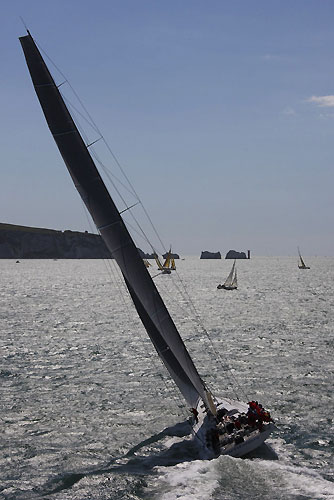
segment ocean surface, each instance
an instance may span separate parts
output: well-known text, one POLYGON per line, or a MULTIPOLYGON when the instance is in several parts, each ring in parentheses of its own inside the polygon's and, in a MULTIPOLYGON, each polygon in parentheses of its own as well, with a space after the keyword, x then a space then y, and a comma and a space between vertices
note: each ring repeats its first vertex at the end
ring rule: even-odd
MULTIPOLYGON (((268 443, 247 459, 236 459, 226 456, 211 460, 201 460, 201 448, 189 437, 189 411, 157 356, 132 306, 113 263, 97 260, 0 260, 0 336, 1 366, 0 498, 8 500, 48 499, 53 500, 181 499, 216 500, 334 499, 334 428, 333 424, 334 340, 334 258, 316 257, 305 259, 311 270, 298 270, 296 257, 259 257, 237 262, 239 287, 237 291, 216 290, 229 272, 233 261, 201 260, 196 256, 177 261, 177 274, 155 276, 155 281, 205 382, 216 395, 258 400, 271 411, 278 427, 268 443), (204 332, 193 319, 197 314, 205 328, 204 332)), ((151 275, 158 273, 153 265, 151 275)))

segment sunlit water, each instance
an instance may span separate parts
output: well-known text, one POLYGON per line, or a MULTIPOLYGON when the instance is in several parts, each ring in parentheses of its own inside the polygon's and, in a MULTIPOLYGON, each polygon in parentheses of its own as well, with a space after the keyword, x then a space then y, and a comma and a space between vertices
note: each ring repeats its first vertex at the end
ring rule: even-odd
POLYGON ((277 423, 277 430, 266 446, 250 459, 235 459, 225 456, 209 461, 201 460, 201 449, 189 438, 188 411, 161 364, 116 276, 111 280, 109 267, 104 261, 46 260, 0 261, 1 371, 0 498, 11 500, 46 498, 54 500, 177 499, 334 499, 333 451, 334 447, 333 411, 334 337, 334 258, 307 258, 310 270, 298 270, 296 258, 259 258, 237 262, 239 285, 238 291, 217 290, 217 284, 223 281, 230 269, 232 261, 202 261, 192 256, 177 262, 181 284, 174 275, 157 276, 155 280, 176 322, 200 373, 214 393, 246 399, 256 399, 270 409, 277 423), (201 332, 193 320, 192 305, 202 319, 211 339, 201 332), (191 301, 177 298, 175 286, 188 293, 191 301))

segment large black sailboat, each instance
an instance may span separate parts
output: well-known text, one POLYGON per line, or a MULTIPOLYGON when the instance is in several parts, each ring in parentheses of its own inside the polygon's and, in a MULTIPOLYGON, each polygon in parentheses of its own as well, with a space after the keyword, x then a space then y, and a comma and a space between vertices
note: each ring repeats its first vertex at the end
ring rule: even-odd
POLYGON ((236 432, 225 433, 227 419, 232 421, 248 411, 247 404, 214 397, 200 376, 160 295, 117 208, 104 183, 50 72, 45 63, 29 31, 27 35, 20 38, 21 43, 33 84, 35 90, 50 130, 74 183, 96 226, 122 273, 124 280, 139 316, 156 350, 193 413, 193 432, 203 445, 209 457, 225 454, 236 456, 243 456, 263 443, 272 431, 273 426, 270 420, 261 420, 261 425, 245 426, 236 432))

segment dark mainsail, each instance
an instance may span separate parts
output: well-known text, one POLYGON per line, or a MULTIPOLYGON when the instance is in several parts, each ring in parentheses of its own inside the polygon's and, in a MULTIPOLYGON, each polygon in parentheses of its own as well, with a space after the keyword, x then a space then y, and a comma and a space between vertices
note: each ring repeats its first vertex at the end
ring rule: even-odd
POLYGON ((158 353, 184 397, 190 406, 195 407, 200 396, 208 405, 206 389, 166 307, 147 270, 117 208, 109 194, 99 173, 52 77, 29 31, 28 35, 20 38, 21 43, 35 90, 49 127, 73 181, 105 242, 120 268, 137 311, 158 353))

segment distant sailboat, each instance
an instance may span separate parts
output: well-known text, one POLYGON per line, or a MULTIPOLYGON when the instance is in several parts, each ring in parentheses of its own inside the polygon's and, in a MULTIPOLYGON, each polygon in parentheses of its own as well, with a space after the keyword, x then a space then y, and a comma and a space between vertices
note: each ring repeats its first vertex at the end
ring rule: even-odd
POLYGON ((237 275, 236 266, 236 262, 235 259, 231 270, 227 278, 224 283, 225 284, 219 284, 216 289, 220 289, 233 290, 237 289, 237 275))
POLYGON ((158 266, 158 270, 159 270, 164 274, 170 274, 172 270, 176 270, 175 261, 173 257, 172 258, 171 247, 167 254, 164 263, 161 263, 159 257, 155 251, 154 253, 154 257, 156 262, 158 266))
POLYGON ((298 266, 299 269, 310 269, 310 267, 306 265, 302 257, 298 246, 299 261, 298 266))
POLYGON ((145 265, 121 215, 107 189, 57 87, 33 39, 28 30, 28 35, 20 38, 21 43, 34 87, 50 129, 68 170, 105 243, 121 270, 125 283, 138 314, 157 352, 193 414, 192 427, 194 435, 206 451, 206 456, 210 458, 223 454, 240 457, 259 447, 268 437, 274 429, 269 413, 258 406, 259 415, 251 407, 249 402, 249 410, 254 412, 247 417, 248 404, 238 401, 214 397, 206 384, 199 374, 171 316, 145 265), (238 420, 239 425, 234 424, 238 420))
POLYGON ((175 260, 172 253, 171 246, 167 254, 163 267, 166 270, 176 270, 175 260))
POLYGON ((171 272, 171 270, 170 269, 165 267, 165 262, 163 265, 162 262, 161 263, 160 259, 156 252, 154 252, 154 258, 157 264, 158 268, 158 270, 162 272, 162 274, 170 274, 171 272))

